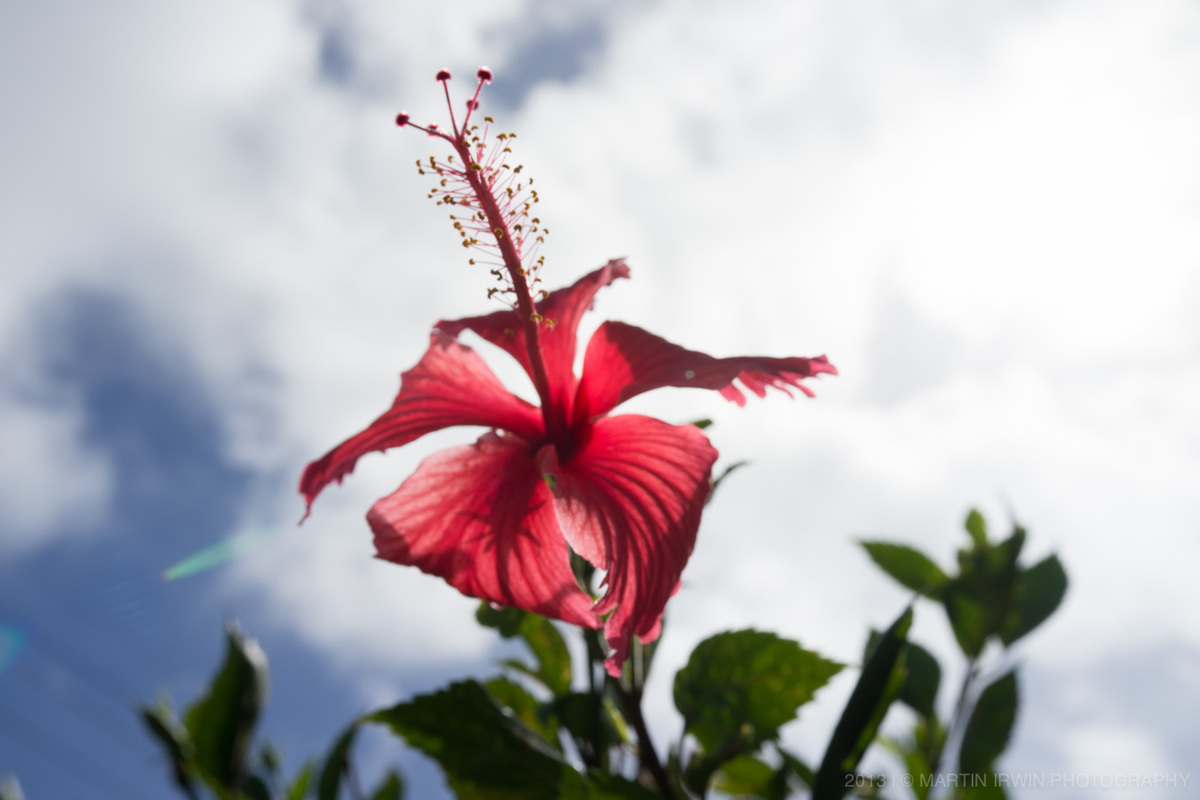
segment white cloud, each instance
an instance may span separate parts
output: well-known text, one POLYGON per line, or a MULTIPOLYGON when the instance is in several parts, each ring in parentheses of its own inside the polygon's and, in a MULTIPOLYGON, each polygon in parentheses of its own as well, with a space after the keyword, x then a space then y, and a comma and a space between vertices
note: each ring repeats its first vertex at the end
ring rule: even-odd
POLYGON ((0 395, 0 436, 7 454, 0 464, 0 553, 9 557, 64 537, 87 533, 106 513, 114 479, 112 464, 101 454, 89 448, 82 440, 82 414, 69 403, 33 402, 4 393, 0 395))
POLYGON ((1064 771, 1077 777, 1088 776, 1094 781, 1101 775, 1111 779, 1115 776, 1152 776, 1156 774, 1166 774, 1174 771, 1161 746, 1149 732, 1133 730, 1123 727, 1108 727, 1099 726, 1074 732, 1065 744, 1071 759, 1069 767, 1064 771))

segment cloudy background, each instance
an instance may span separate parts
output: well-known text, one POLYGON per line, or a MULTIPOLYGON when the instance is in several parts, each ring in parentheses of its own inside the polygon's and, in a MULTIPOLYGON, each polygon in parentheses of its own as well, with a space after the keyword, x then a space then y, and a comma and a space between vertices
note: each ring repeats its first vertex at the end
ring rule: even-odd
MULTIPOLYGON (((1200 8, 1196 2, 822 2, 457 2, 450 11, 378 0, 41 1, 0 4, 0 626, 0 774, 17 771, 29 797, 167 797, 166 770, 129 710, 165 688, 181 703, 196 695, 220 657, 222 620, 236 616, 271 655, 275 685, 263 732, 283 747, 290 770, 322 750, 352 715, 485 670, 500 651, 493 635, 470 624, 474 603, 423 574, 374 561, 363 512, 433 451, 476 434, 451 430, 363 463, 343 488, 328 490, 303 528, 294 484, 302 465, 382 412, 436 319, 489 311, 486 275, 473 270, 412 164, 437 148, 391 120, 404 107, 418 120, 443 120, 436 69, 450 67, 460 96, 480 63, 497 73, 483 106, 519 135, 517 156, 537 178, 549 227, 547 285, 564 285, 613 256, 628 256, 634 277, 603 292, 593 319, 618 318, 713 354, 829 355, 842 375, 815 382, 818 401, 773 396, 738 410, 714 394, 669 390, 629 404, 677 423, 708 416, 724 462, 753 460, 719 491, 676 599, 647 703, 660 744, 677 734, 669 683, 695 642, 721 629, 752 626, 776 631, 841 660, 855 661, 868 625, 884 626, 907 602, 853 542, 865 535, 919 544, 949 566, 967 508, 980 506, 1002 533, 1011 510, 1031 531, 1027 558, 1058 552, 1073 581, 1062 611, 1020 646, 1023 694, 1016 745, 1003 765, 1009 773, 1189 773, 1200 781, 1200 625, 1194 568, 1200 556, 1200 8), (251 531, 260 543, 224 567, 165 583, 161 571, 217 541, 251 531)), ((790 744, 817 758, 855 676, 844 675, 786 732, 790 744)), ((436 769, 377 736, 358 755, 367 779, 398 758, 418 798, 443 792, 436 769)), ((950 657, 953 643, 936 608, 919 606, 916 637, 950 657)), ((492 357, 499 372, 529 396, 520 373, 492 357)), ((1027 796, 1101 796, 1044 790, 1027 796)))

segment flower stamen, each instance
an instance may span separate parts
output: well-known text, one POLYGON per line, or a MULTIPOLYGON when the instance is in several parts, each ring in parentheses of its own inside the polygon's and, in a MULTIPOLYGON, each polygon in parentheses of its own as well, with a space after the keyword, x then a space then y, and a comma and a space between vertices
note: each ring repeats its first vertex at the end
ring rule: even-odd
POLYGON ((539 253, 548 232, 530 212, 539 201, 532 179, 520 178, 524 165, 509 166, 507 159, 512 153, 510 143, 517 135, 508 131, 492 134, 493 118, 485 115, 483 127, 471 124, 471 116, 478 108, 482 87, 491 81, 493 73, 485 67, 476 72, 478 81, 474 94, 466 101, 467 113, 460 128, 455 115, 448 88, 451 73, 443 68, 435 77, 443 86, 451 119, 452 133, 444 132, 434 124, 423 126, 413 123, 406 111, 396 117, 397 126, 414 128, 451 143, 463 164, 459 166, 453 153, 441 161, 431 156, 427 165, 417 162, 418 173, 424 176, 429 170, 439 179, 427 196, 438 203, 457 207, 449 217, 465 248, 478 250, 486 255, 482 263, 503 268, 499 273, 493 270, 503 285, 488 295, 504 298, 517 311, 522 304, 520 284, 531 301, 540 279, 538 273, 545 259, 539 253), (517 270, 513 269, 501 243, 508 239, 512 244, 517 270), (495 205, 498 219, 489 219, 484 195, 495 205))
POLYGON ((407 113, 400 113, 395 120, 400 127, 413 127, 450 144, 454 152, 441 161, 431 155, 427 166, 419 160, 416 167, 422 176, 431 171, 438 181, 427 195, 437 203, 454 207, 450 217, 465 249, 475 249, 486 256, 479 262, 490 267, 501 285, 488 290, 488 296, 506 301, 522 321, 531 374, 542 403, 547 429, 557 435, 564 434, 567 425, 563 410, 553 403, 539 343, 541 329, 550 329, 554 323, 536 311, 535 294, 541 282, 539 271, 545 260, 539 253, 548 232, 531 212, 539 201, 533 179, 521 175, 523 164, 512 168, 507 162, 516 133, 491 131, 495 120, 485 115, 483 127, 470 123, 484 85, 492 80, 491 71, 483 67, 476 73, 478 81, 460 128, 448 89, 449 71, 442 69, 436 76, 444 90, 451 117, 451 133, 444 132, 434 124, 423 126, 414 124, 407 113))

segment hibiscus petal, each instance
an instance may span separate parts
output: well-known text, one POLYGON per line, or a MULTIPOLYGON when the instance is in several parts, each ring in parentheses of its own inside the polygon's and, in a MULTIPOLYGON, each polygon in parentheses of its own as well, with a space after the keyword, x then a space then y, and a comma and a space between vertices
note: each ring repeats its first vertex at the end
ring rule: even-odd
POLYGON ((391 407, 363 431, 348 439, 306 467, 299 484, 309 509, 320 491, 331 482, 338 481, 353 470, 358 458, 368 453, 401 446, 431 432, 456 425, 475 425, 503 429, 532 439, 543 432, 540 410, 508 392, 476 352, 443 333, 436 331, 431 336, 429 348, 418 364, 401 376, 401 388, 391 407))
POLYGON ((664 386, 689 387, 719 390, 723 397, 740 405, 746 404, 744 394, 733 382, 737 380, 761 398, 769 385, 790 395, 789 387, 794 387, 812 397, 812 391, 800 382, 821 373, 838 374, 824 356, 809 358, 732 357, 718 359, 701 352, 688 350, 637 327, 618 322, 607 321, 600 326, 590 340, 586 351, 575 411, 576 423, 607 412, 622 402, 641 393, 664 386))
POLYGON ((534 459, 534 445, 523 439, 488 432, 473 445, 452 448, 428 457, 395 493, 377 502, 367 514, 379 558, 405 565, 411 565, 442 578, 466 595, 523 609, 593 629, 600 625, 590 597, 578 587, 570 566, 568 549, 557 523, 551 493, 534 459))
MULTIPOLYGON (((552 327, 544 326, 540 329, 539 340, 553 401, 565 410, 567 417, 571 412, 570 404, 577 389, 574 370, 577 342, 577 327, 584 313, 591 308, 597 292, 617 279, 629 277, 629 270, 622 259, 616 259, 580 279, 572 286, 552 292, 546 299, 536 304, 539 314, 554 323, 552 327)), ((502 348, 516 359, 532 378, 522 322, 512 310, 502 310, 491 314, 436 323, 438 329, 454 337, 464 330, 471 330, 484 339, 502 348)))
POLYGON ((651 642, 658 634, 665 604, 678 587, 680 576, 692 550, 705 501, 710 493, 710 472, 718 453, 696 426, 673 426, 653 418, 635 414, 601 418, 583 429, 577 450, 558 464, 551 452, 544 457, 543 470, 554 476, 554 498, 560 526, 574 550, 607 572, 605 594, 595 608, 596 613, 612 612, 605 622, 604 636, 614 651, 606 663, 608 671, 616 676, 629 653, 632 635, 651 642))

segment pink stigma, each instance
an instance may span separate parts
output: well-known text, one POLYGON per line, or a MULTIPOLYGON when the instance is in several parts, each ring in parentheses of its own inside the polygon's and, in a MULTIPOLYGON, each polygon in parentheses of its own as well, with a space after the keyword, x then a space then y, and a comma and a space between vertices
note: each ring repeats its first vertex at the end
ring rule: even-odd
POLYGON ((540 291, 538 272, 544 260, 538 253, 548 232, 532 212, 539 199, 531 177, 522 173, 523 165, 510 166, 506 161, 515 133, 492 133, 493 118, 484 116, 482 125, 471 123, 479 107, 482 89, 494 76, 490 69, 482 66, 477 72, 478 83, 465 102, 466 112, 460 123, 455 114, 456 103, 449 94, 449 70, 441 70, 437 77, 443 85, 451 124, 443 128, 434 123, 423 125, 412 122, 406 111, 396 117, 397 126, 413 128, 448 143, 455 151, 442 162, 431 156, 427 163, 417 161, 417 169, 423 176, 427 170, 437 175, 438 182, 428 196, 441 204, 453 207, 451 219, 465 249, 475 248, 485 255, 483 262, 503 285, 489 289, 488 297, 498 294, 509 296, 512 307, 540 325, 534 304, 540 291))

